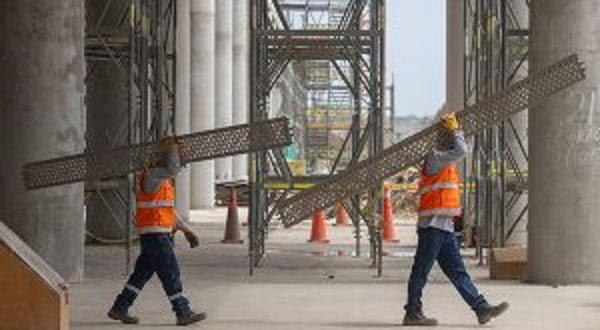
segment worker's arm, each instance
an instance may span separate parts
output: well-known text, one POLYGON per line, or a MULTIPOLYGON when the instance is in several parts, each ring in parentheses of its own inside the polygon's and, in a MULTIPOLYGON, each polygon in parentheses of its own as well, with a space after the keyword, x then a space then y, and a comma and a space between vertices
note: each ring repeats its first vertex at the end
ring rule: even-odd
POLYGON ((436 150, 432 152, 426 157, 425 164, 425 171, 427 175, 435 175, 445 167, 449 165, 454 164, 462 160, 467 155, 468 149, 464 136, 464 133, 460 130, 454 130, 451 145, 449 149, 444 151, 438 151, 436 150))
POLYGON ((172 144, 168 149, 160 166, 154 167, 150 170, 147 176, 143 181, 143 188, 146 193, 152 193, 157 191, 162 181, 168 179, 174 178, 180 170, 181 167, 178 144, 172 144))
POLYGON ((187 220, 176 211, 176 230, 180 230, 184 232, 191 232, 192 230, 190 225, 187 220))
POLYGON ((193 231, 190 225, 187 220, 176 211, 176 224, 175 231, 180 230, 183 232, 185 237, 189 244, 190 248, 194 248, 198 246, 199 244, 199 240, 197 236, 193 231))

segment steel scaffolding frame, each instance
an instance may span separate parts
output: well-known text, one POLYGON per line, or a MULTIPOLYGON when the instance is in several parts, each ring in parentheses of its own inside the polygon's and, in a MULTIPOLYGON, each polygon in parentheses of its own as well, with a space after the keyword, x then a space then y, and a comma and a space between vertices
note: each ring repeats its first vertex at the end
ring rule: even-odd
MULTIPOLYGON (((523 141, 526 137, 527 132, 518 131, 512 118, 477 135, 474 140, 473 157, 465 163, 465 173, 469 173, 465 191, 465 218, 475 225, 476 246, 480 263, 483 263, 483 247, 504 246, 518 224, 522 221, 527 211, 526 195, 527 189, 527 149, 523 141), (508 213, 518 215, 513 219, 509 218, 508 213)), ((464 105, 468 107, 498 92, 527 75, 528 47, 528 24, 522 19, 528 15, 514 13, 519 1, 523 2, 520 9, 528 8, 529 0, 464 0, 464 25, 466 37, 464 84, 464 105)))
MULTIPOLYGON (((122 95, 113 96, 127 98, 126 106, 119 114, 122 125, 111 138, 111 147, 137 144, 157 140, 166 135, 173 135, 175 131, 175 28, 176 6, 174 0, 130 0, 126 1, 106 0, 86 0, 86 19, 85 54, 88 67, 87 80, 93 79, 97 64, 109 62, 117 68, 118 78, 126 87, 122 95)), ((107 194, 114 194, 120 201, 127 219, 125 228, 126 264, 126 273, 130 271, 133 234, 133 220, 135 209, 134 175, 130 174, 117 180, 94 182, 86 182, 86 194, 97 196, 104 200, 107 194)), ((114 210, 108 210, 118 224, 120 215, 114 210)), ((97 86, 88 86, 88 93, 94 93, 97 86)), ((110 209, 111 205, 105 202, 105 206, 110 209)), ((124 243, 122 239, 115 243, 124 243)), ((96 146, 88 145, 90 149, 96 146)))
MULTIPOLYGON (((332 132, 342 130, 346 131, 350 128, 352 119, 352 94, 339 75, 331 61, 322 60, 320 61, 306 61, 307 78, 307 85, 309 100, 306 111, 306 138, 307 142, 306 156, 309 161, 318 159, 333 160, 339 152, 339 147, 332 146, 332 132), (347 117, 340 116, 345 112, 347 117)), ((319 1, 304 2, 303 7, 288 1, 282 2, 282 8, 288 19, 300 14, 303 18, 302 23, 298 28, 305 29, 334 29, 339 26, 345 10, 346 0, 323 0, 319 1)), ((349 65, 346 61, 338 61, 339 68, 345 73, 346 77, 352 76, 349 65)))
MULTIPOLYGON (((350 148, 352 156, 349 165, 355 164, 366 149, 368 156, 378 155, 383 145, 384 62, 385 0, 251 0, 251 67, 250 71, 251 91, 251 103, 250 122, 267 119, 269 111, 269 94, 274 84, 291 61, 328 61, 351 92, 353 104, 352 122, 346 138, 331 169, 331 174, 339 170, 341 156, 346 148, 350 148), (335 26, 315 24, 321 20, 310 16, 319 11, 329 11, 335 6, 339 14, 335 26), (286 17, 286 10, 296 10, 305 11, 304 22, 296 24, 286 17), (347 63, 351 69, 351 77, 342 68, 342 63, 347 63), (363 108, 366 114, 363 118, 363 108)), ((290 195, 295 181, 281 150, 253 153, 250 158, 250 181, 251 189, 250 200, 249 243, 249 271, 251 275, 259 265, 265 253, 265 244, 270 222, 276 214, 275 204, 290 195), (288 182, 287 189, 275 191, 266 189, 266 183, 273 181, 288 182)), ((360 224, 362 219, 368 225, 373 263, 381 274, 382 246, 379 223, 360 216, 360 196, 356 195, 343 204, 348 210, 356 231, 356 252, 360 255, 360 224)), ((378 190, 370 190, 368 203, 380 214, 381 202, 378 190)), ((318 182, 323 178, 302 178, 318 182)))
MULTIPOLYGON (((127 118, 128 114, 127 102, 128 62, 128 2, 114 2, 103 0, 86 0, 85 5, 86 30, 85 39, 86 73, 85 81, 86 85, 86 152, 93 152, 108 148, 115 147, 127 144, 128 134, 127 118), (121 106, 117 109, 103 109, 95 103, 95 94, 105 94, 105 89, 98 86, 97 82, 103 75, 111 75, 114 82, 118 87, 116 91, 120 95, 110 95, 114 97, 120 97, 119 101, 121 106), (122 124, 113 131, 97 132, 94 123, 97 123, 99 116, 119 116, 115 119, 122 124), (100 139, 105 135, 104 141, 95 141, 96 134, 101 134, 100 139)), ((96 217, 103 217, 103 213, 108 213, 113 225, 120 227, 123 231, 122 238, 117 239, 105 237, 102 233, 94 232, 87 227, 87 236, 96 241, 107 243, 125 243, 127 235, 126 223, 124 219, 127 215, 129 202, 128 197, 127 180, 114 180, 109 184, 95 184, 91 182, 85 184, 86 200, 86 211, 90 220, 96 217)))
POLYGON ((395 80, 392 75, 392 80, 390 84, 386 87, 386 96, 387 98, 384 109, 384 121, 386 118, 389 122, 384 122, 384 143, 385 147, 391 146, 396 142, 395 139, 396 128, 395 125, 396 109, 395 100, 395 80))

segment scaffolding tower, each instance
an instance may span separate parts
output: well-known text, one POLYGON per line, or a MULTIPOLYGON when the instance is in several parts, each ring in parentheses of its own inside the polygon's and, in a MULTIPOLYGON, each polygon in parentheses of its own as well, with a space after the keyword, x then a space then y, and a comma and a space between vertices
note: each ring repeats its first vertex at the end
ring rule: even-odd
MULTIPOLYGON (((331 61, 324 60, 306 61, 308 97, 308 105, 305 111, 306 117, 306 139, 307 143, 306 157, 309 164, 315 164, 317 160, 331 162, 337 157, 341 143, 339 136, 349 130, 352 122, 352 94, 337 71, 331 61)), ((300 12, 303 18, 300 29, 334 29, 338 27, 341 21, 347 2, 346 0, 326 0, 328 1, 305 2, 303 7, 291 4, 288 2, 282 3, 283 9, 291 19, 300 12)), ((343 71, 346 77, 350 77, 352 73, 347 61, 338 61, 339 68, 343 71)), ((343 159, 346 163, 349 159, 350 153, 345 151, 343 159)), ((318 169, 312 168, 313 172, 319 173, 318 169)))
MULTIPOLYGON (((266 119, 269 113, 269 95, 272 88, 290 62, 297 61, 306 62, 307 71, 308 107, 306 114, 306 137, 310 149, 318 150, 326 145, 326 156, 332 160, 326 175, 330 175, 357 162, 361 156, 374 156, 383 149, 384 62, 384 21, 385 11, 384 0, 251 0, 251 113, 250 122, 266 119), (332 131, 342 131, 341 146, 334 152, 328 149, 332 131)), ((294 177, 281 149, 251 154, 251 196, 249 230, 249 251, 250 273, 259 265, 265 253, 265 244, 270 224, 276 214, 274 205, 294 192, 295 182, 318 182, 323 176, 294 177), (273 182, 282 183, 285 188, 271 189, 273 182)), ((343 204, 348 210, 355 228, 356 252, 360 255, 361 221, 368 224, 372 263, 381 265, 381 236, 377 225, 369 219, 359 218, 360 196, 355 196, 343 204)), ((380 193, 369 191, 369 203, 376 211, 381 209, 380 193)))
MULTIPOLYGON (((87 66, 86 83, 86 114, 87 118, 86 137, 86 153, 157 140, 166 135, 174 135, 175 108, 175 1, 145 0, 114 1, 108 0, 86 0, 86 19, 85 54, 87 66), (106 128, 97 125, 102 122, 107 122, 106 128)), ((133 237, 133 218, 135 207, 134 176, 130 175, 114 180, 85 183, 88 217, 96 215, 109 218, 115 225, 123 229, 123 237, 108 240, 88 232, 97 240, 108 243, 124 244, 126 248, 126 272, 129 273, 131 262, 131 249, 133 237)))
MULTIPOLYGON (((469 222, 475 225, 475 238, 480 264, 484 261, 483 247, 491 248, 505 245, 525 218, 527 213, 527 131, 523 117, 508 119, 497 126, 486 130, 475 137, 472 158, 465 163, 465 173, 469 173, 465 191, 465 216, 469 222)), ((509 85, 528 75, 528 0, 464 0, 464 25, 466 37, 464 84, 464 105, 469 106, 502 90, 509 85)))

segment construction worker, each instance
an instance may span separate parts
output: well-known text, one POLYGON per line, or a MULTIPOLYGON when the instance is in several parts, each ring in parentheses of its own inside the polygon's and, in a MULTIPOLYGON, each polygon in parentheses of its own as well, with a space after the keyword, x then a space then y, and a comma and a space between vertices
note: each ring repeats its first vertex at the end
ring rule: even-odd
POLYGON ((508 304, 504 302, 498 305, 490 305, 475 286, 465 268, 454 232, 453 217, 461 215, 461 206, 459 186, 459 174, 456 164, 466 156, 467 148, 463 133, 459 128, 459 124, 455 114, 451 113, 441 118, 441 125, 444 129, 444 134, 440 135, 437 148, 426 156, 422 170, 419 186, 418 227, 418 244, 408 285, 408 296, 403 324, 409 326, 433 326, 438 324, 436 319, 426 317, 423 313, 421 299, 423 290, 427 282, 429 272, 436 260, 445 274, 475 313, 480 324, 485 324, 502 313, 508 308, 508 304))
POLYGON ((128 310, 146 283, 150 280, 155 272, 158 276, 175 313, 177 325, 187 325, 201 321, 206 318, 205 313, 196 313, 191 310, 189 302, 183 294, 179 266, 174 252, 172 232, 182 230, 192 248, 198 245, 198 239, 182 219, 177 219, 175 208, 175 191, 172 180, 180 170, 180 153, 185 151, 179 147, 179 141, 170 138, 161 140, 161 160, 154 166, 146 170, 139 176, 137 192, 137 216, 136 227, 140 233, 141 252, 135 264, 135 268, 122 291, 116 298, 112 307, 108 313, 110 318, 126 324, 139 324, 139 318, 129 315, 128 310))

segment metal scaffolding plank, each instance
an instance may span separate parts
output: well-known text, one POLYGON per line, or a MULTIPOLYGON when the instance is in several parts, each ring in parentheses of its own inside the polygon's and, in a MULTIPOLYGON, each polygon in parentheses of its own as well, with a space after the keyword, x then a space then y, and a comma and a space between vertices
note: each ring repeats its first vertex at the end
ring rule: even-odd
MULTIPOLYGON (((76 182, 113 178, 122 176, 143 169, 146 164, 156 162, 160 156, 158 143, 153 142, 124 147, 101 153, 83 154, 24 164, 22 173, 26 189, 37 189, 76 182)), ((251 124, 233 126, 214 130, 195 133, 180 136, 183 140, 182 144, 186 151, 182 155, 182 162, 192 162, 258 151, 285 146, 291 144, 291 132, 289 128, 289 121, 286 117, 258 122, 251 124)))
MULTIPOLYGON (((279 214, 284 225, 290 227, 299 223, 310 216, 315 210, 329 207, 340 201, 379 185, 385 179, 408 167, 418 163, 436 146, 436 142, 446 134, 439 124, 434 124, 385 150, 377 156, 361 162, 348 170, 333 176, 311 189, 303 191, 281 202, 277 206, 279 214)), ((516 113, 536 104, 541 100, 566 88, 573 84, 585 79, 585 67, 575 54, 565 58, 542 71, 514 84, 505 90, 457 113, 457 117, 461 123, 466 136, 470 136, 496 124, 516 113)))

